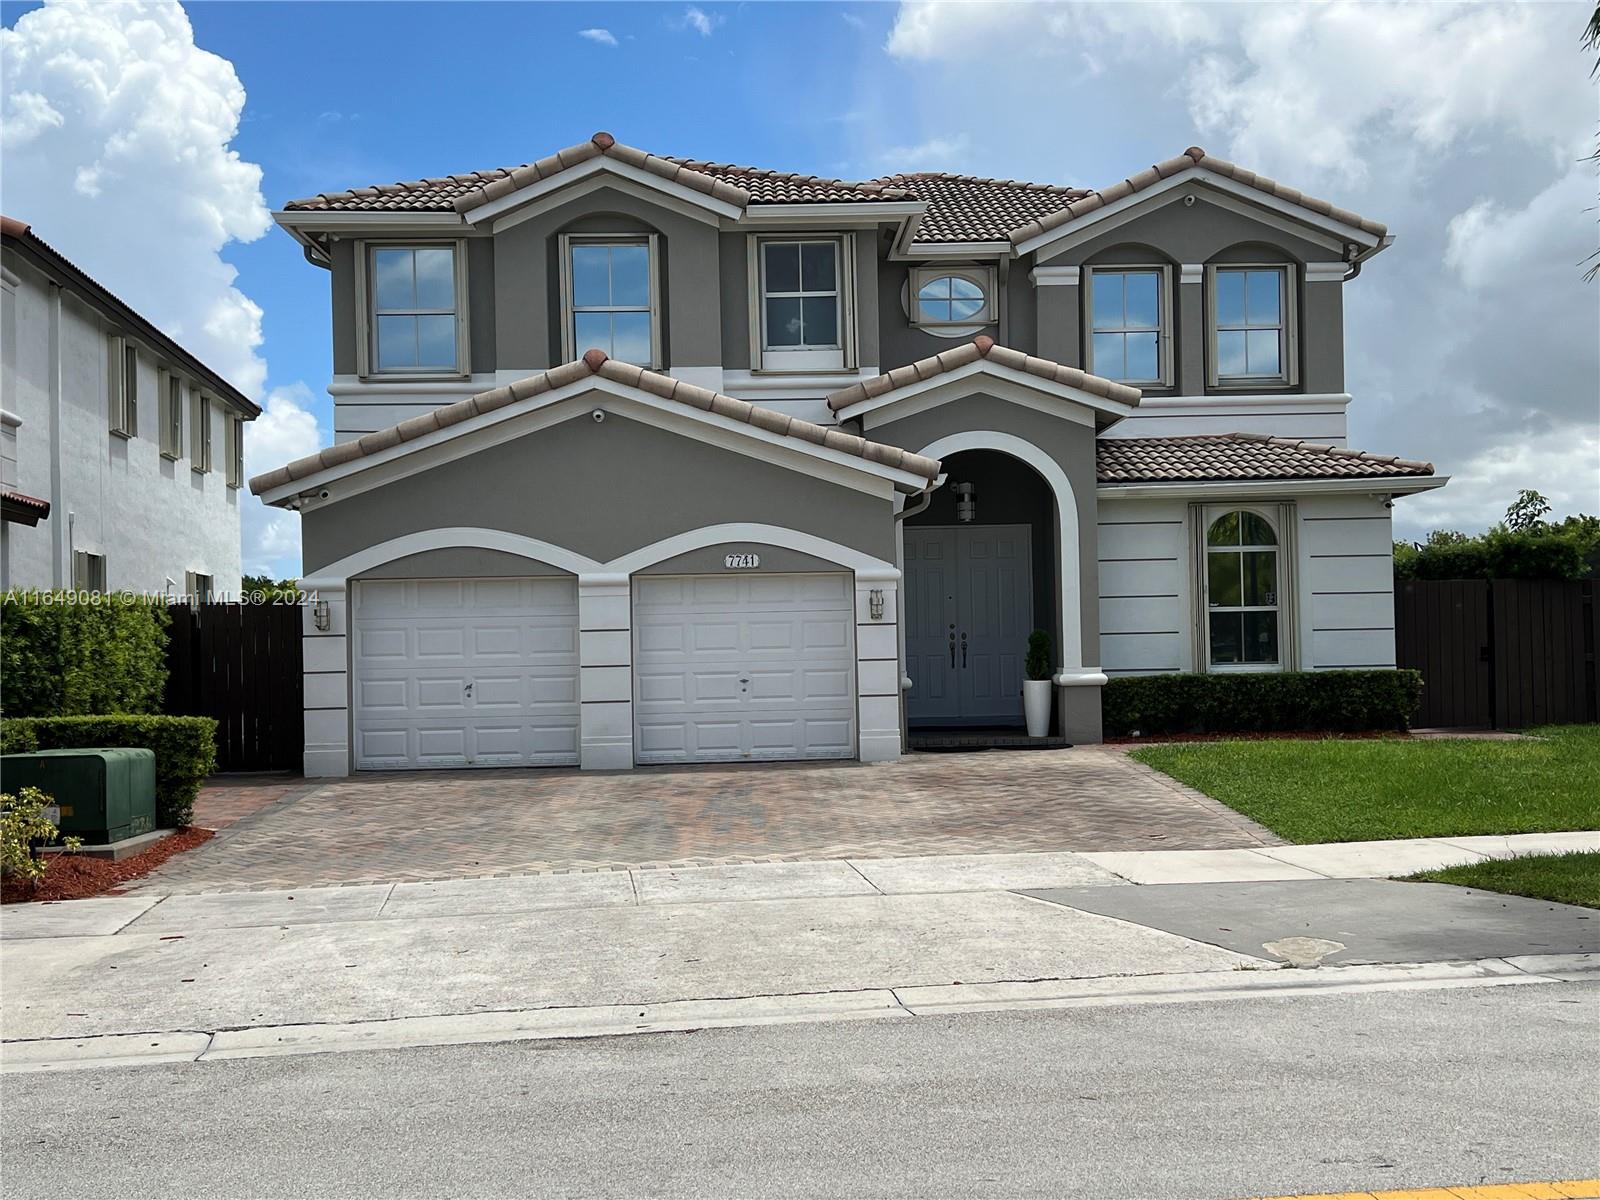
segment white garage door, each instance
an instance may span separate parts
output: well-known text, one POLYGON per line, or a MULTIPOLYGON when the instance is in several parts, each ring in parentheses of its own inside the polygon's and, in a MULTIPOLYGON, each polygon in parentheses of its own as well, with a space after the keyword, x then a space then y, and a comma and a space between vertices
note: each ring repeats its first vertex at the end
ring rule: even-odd
POLYGON ((642 763, 848 758, 855 755, 854 609, 851 576, 840 574, 741 575, 634 577, 634 600, 636 760, 642 763))
POLYGON ((576 764, 578 760, 579 691, 576 582, 570 577, 445 580, 389 580, 360 582, 355 586, 352 707, 357 768, 375 769, 576 764))

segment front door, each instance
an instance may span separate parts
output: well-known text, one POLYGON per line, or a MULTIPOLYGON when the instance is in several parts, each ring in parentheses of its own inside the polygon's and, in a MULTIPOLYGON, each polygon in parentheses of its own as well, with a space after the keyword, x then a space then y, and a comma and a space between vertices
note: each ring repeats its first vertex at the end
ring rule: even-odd
POLYGON ((913 683, 907 700, 908 721, 914 726, 972 727, 1021 725, 1023 721, 1021 686, 1027 637, 1033 626, 1030 529, 1027 525, 989 526, 905 526, 907 672, 913 683))

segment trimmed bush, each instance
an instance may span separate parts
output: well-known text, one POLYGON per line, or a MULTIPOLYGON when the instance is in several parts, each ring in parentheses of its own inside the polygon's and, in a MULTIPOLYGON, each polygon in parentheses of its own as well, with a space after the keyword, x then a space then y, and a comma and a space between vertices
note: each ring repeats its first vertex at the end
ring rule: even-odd
POLYGON ((17 753, 38 750, 125 747, 147 747, 155 753, 157 818, 162 827, 182 827, 192 823, 194 802, 202 782, 214 770, 216 723, 212 718, 156 715, 110 715, 7 719, 0 722, 0 753, 17 753))
POLYGON ((82 593, 7 593, 0 604, 0 710, 10 717, 46 717, 91 714, 159 713, 167 678, 166 653, 169 619, 164 599, 82 593))
POLYGON ((1193 674, 1172 674, 1115 678, 1103 688, 1103 730, 1110 736, 1155 736, 1185 733, 1361 731, 1406 730, 1420 700, 1424 680, 1415 670, 1193 674))

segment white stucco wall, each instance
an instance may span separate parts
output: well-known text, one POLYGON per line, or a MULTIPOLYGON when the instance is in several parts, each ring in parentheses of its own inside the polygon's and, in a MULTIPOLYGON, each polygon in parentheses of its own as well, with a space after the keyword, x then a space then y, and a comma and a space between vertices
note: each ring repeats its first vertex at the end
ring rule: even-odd
POLYGON ((51 410, 51 286, 42 274, 10 254, 5 256, 6 350, 4 408, 21 419, 16 429, 16 490, 53 502, 50 517, 35 527, 5 524, 4 586, 18 588, 70 587, 73 549, 104 554, 108 589, 162 593, 171 581, 181 590, 188 570, 211 575, 218 590, 237 593, 241 574, 240 491, 226 485, 226 408, 215 398, 210 407, 213 470, 203 474, 192 471, 188 380, 184 392, 184 458, 173 462, 160 455, 159 361, 139 346, 137 437, 123 439, 108 430, 108 327, 98 314, 69 293, 60 293, 60 425, 51 410))
MULTIPOLYGON (((1295 611, 1302 669, 1388 668, 1395 665, 1391 519, 1380 495, 1353 495, 1307 495, 1296 498, 1297 540, 1295 611)), ((1110 676, 1196 670, 1192 628, 1201 617, 1191 563, 1186 500, 1108 500, 1099 504, 1099 589, 1102 669, 1110 676)))

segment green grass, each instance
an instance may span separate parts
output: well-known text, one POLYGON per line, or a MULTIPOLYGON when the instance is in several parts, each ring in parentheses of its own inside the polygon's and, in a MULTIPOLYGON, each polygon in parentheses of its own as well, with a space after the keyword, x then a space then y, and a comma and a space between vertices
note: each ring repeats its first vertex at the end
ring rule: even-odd
POLYGON ((1600 909, 1600 852, 1588 851, 1484 861, 1423 872, 1407 877, 1413 881, 1425 881, 1467 886, 1490 891, 1600 909))
POLYGON ((1210 795, 1295 843, 1600 829, 1600 725, 1548 727, 1532 731, 1539 740, 1511 741, 1463 740, 1414 741, 1399 739, 1299 741, 1289 740, 1203 742, 1145 746, 1132 751, 1132 757, 1210 795))

